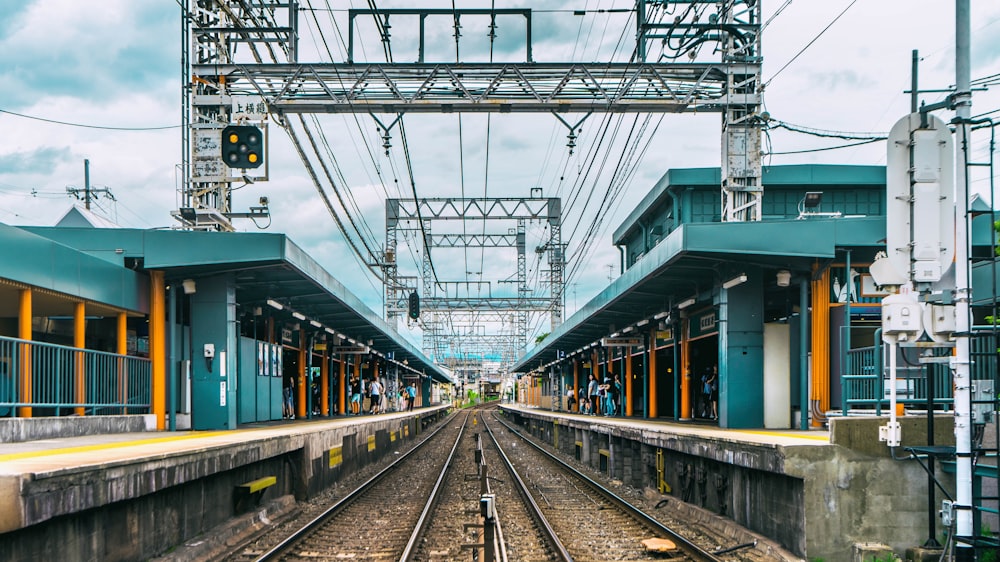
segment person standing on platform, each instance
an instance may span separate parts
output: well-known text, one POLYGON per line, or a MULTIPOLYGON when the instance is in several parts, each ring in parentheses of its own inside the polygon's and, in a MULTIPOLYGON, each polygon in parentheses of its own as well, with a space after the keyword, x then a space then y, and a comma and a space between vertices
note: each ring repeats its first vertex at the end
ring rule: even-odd
POLYGON ((615 405, 612 393, 612 382, 610 376, 605 376, 603 382, 599 387, 599 392, 601 395, 602 401, 601 408, 603 416, 609 416, 614 415, 615 405))
POLYGON ((381 385, 376 378, 373 378, 370 383, 370 401, 371 403, 370 414, 378 414, 380 410, 381 400, 381 385))
POLYGON ((717 408, 718 392, 718 366, 713 364, 708 380, 708 408, 710 419, 714 420, 718 418, 717 408))
POLYGON ((568 388, 567 391, 567 411, 572 412, 575 404, 576 404, 575 394, 572 388, 568 388))
POLYGON ((709 376, 710 370, 706 370, 703 374, 700 380, 701 382, 699 389, 698 400, 698 417, 705 418, 709 417, 709 411, 710 389, 709 376))
POLYGON ((599 385, 596 378, 592 373, 589 375, 588 392, 590 403, 590 415, 596 415, 599 408, 599 385))
POLYGON ((351 393, 351 415, 358 415, 361 413, 362 395, 362 387, 361 380, 357 377, 353 377, 350 385, 351 393))
POLYGON ((608 391, 611 393, 613 405, 612 415, 623 415, 624 411, 622 397, 622 385, 618 374, 615 374, 611 385, 608 391))
POLYGON ((406 391, 409 397, 408 402, 408 411, 412 411, 414 404, 416 396, 416 390, 412 382, 407 384, 406 391))
POLYGON ((294 419, 295 415, 294 400, 294 395, 295 377, 286 375, 284 378, 283 393, 283 419, 294 419))

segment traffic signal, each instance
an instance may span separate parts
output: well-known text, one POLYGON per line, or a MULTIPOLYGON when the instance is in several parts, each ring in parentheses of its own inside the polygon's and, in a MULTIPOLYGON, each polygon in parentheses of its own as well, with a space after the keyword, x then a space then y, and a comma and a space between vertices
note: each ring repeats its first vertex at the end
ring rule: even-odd
POLYGON ((409 294, 408 310, 408 314, 410 318, 415 320, 419 318, 420 312, 420 308, 419 297, 418 292, 414 291, 409 294))
POLYGON ((224 163, 231 168, 258 168, 263 162, 263 136, 261 131, 257 126, 237 125, 231 125, 222 130, 222 158, 224 163))

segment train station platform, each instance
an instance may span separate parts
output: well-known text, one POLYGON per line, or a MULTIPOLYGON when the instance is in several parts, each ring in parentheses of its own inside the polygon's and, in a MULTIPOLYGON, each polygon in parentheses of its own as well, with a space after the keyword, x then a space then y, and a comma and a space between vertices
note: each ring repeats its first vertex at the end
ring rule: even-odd
POLYGON ((151 558, 228 520, 266 495, 270 498, 289 494, 303 501, 336 482, 342 474, 374 462, 446 415, 452 406, 447 404, 396 413, 263 423, 227 431, 131 432, 64 437, 0 444, 0 560, 126 560, 151 558))
MULTIPOLYGON (((928 537, 928 505, 927 475, 920 463, 903 451, 908 445, 926 443, 926 416, 899 417, 903 430, 903 444, 894 454, 878 438, 878 427, 888 422, 883 416, 828 418, 828 428, 811 430, 727 429, 708 424, 670 420, 596 416, 546 410, 513 403, 501 406, 507 416, 536 437, 593 468, 632 487, 658 490, 713 512, 774 541, 801 558, 838 560, 857 543, 884 543, 899 551, 925 543, 928 537)), ((953 442, 952 417, 935 416, 935 442, 942 444, 953 442)), ((953 490, 952 475, 937 474, 946 487, 953 490)))

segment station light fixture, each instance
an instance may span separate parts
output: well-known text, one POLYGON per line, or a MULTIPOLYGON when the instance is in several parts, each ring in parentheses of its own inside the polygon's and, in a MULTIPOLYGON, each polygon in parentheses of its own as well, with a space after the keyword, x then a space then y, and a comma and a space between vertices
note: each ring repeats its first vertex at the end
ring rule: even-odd
POLYGON ((791 272, 788 270, 779 270, 776 275, 776 280, 777 286, 782 287, 786 287, 790 286, 791 278, 791 272))
POLYGON ((311 320, 309 321, 311 325, 317 328, 322 328, 322 324, 319 322, 315 320, 311 320))
POLYGON ((677 306, 678 309, 682 310, 696 303, 696 298, 692 297, 678 303, 677 306))
POLYGON ((653 316, 654 321, 655 320, 660 320, 669 316, 670 315, 670 311, 663 311, 653 316))
POLYGON ((282 310, 284 307, 281 303, 276 301, 272 299, 267 299, 266 304, 278 310, 282 310))
POLYGON ((300 320, 306 320, 306 319, 305 315, 296 311, 292 312, 292 316, 297 319, 300 320))
POLYGON ((749 279, 745 273, 737 276, 726 281, 721 284, 724 289, 730 289, 739 285, 747 281, 749 279))
POLYGON ((823 192, 813 191, 809 191, 811 192, 806 192, 802 202, 804 208, 810 209, 814 209, 820 205, 822 200, 823 192))

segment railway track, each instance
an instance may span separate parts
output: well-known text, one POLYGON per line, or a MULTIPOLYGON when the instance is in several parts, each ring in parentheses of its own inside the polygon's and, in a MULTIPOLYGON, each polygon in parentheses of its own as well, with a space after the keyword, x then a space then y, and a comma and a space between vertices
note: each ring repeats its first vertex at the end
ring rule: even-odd
MULTIPOLYGON (((511 475, 510 485, 520 487, 517 495, 530 497, 525 503, 539 513, 532 518, 549 529, 559 545, 550 560, 598 561, 619 560, 662 560, 665 554, 647 550, 642 541, 648 539, 667 539, 677 547, 669 552, 670 560, 717 561, 722 559, 634 507, 600 484, 521 436, 515 428, 506 425, 506 431, 490 431, 497 444, 499 454, 511 475)), ((500 521, 518 509, 508 509, 497 500, 500 521)))
POLYGON ((256 561, 335 560, 347 559, 373 561, 407 559, 433 505, 433 499, 442 482, 464 429, 468 414, 452 417, 419 447, 412 450, 370 479, 268 551, 256 557, 256 561), (439 475, 437 479, 427 477, 434 474, 439 475))
POLYGON ((753 548, 724 554, 717 537, 707 537, 682 520, 669 526, 633 506, 606 487, 544 449, 494 415, 495 407, 462 412, 446 420, 430 437, 285 538, 272 538, 268 547, 245 548, 234 560, 353 560, 415 562, 438 562, 459 560, 539 562, 546 561, 671 560, 713 561, 730 560, 777 560, 755 555, 753 548), (676 547, 668 553, 649 552, 641 541, 654 538, 670 540, 676 547), (495 516, 488 521, 480 516, 484 497, 493 507, 495 516), (483 549, 488 542, 496 548, 483 549))

